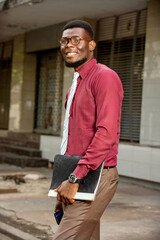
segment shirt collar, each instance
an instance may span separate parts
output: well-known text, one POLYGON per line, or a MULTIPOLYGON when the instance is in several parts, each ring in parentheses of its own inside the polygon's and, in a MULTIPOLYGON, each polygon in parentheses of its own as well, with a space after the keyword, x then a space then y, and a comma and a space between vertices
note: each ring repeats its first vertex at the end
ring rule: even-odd
POLYGON ((85 78, 85 77, 93 66, 97 64, 96 58, 95 60, 94 58, 90 60, 81 67, 78 71, 79 74, 82 79, 85 78))

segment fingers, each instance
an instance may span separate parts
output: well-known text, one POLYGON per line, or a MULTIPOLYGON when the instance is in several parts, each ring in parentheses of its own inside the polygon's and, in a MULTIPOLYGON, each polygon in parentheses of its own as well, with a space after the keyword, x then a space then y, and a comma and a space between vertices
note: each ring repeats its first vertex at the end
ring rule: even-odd
POLYGON ((57 188, 53 190, 56 192, 58 192, 59 189, 61 185, 57 188))
POLYGON ((72 198, 70 199, 66 197, 61 195, 58 193, 57 198, 57 200, 63 202, 64 204, 69 203, 67 204, 72 204, 76 201, 72 198))
POLYGON ((65 203, 63 204, 68 203, 67 199, 62 196, 61 195, 62 202, 65 203))
POLYGON ((55 192, 57 192, 57 200, 63 202, 65 204, 71 204, 75 202, 75 200, 73 199, 78 189, 79 185, 80 184, 76 185, 78 184, 73 184, 69 183, 67 180, 63 182, 59 187, 55 189, 55 192))
POLYGON ((75 201, 75 199, 71 199, 70 202, 72 205, 75 201))
POLYGON ((66 204, 71 204, 75 202, 75 200, 74 199, 70 199, 66 197, 62 196, 61 195, 61 200, 64 204, 68 203, 66 204))
POLYGON ((58 201, 57 202, 55 208, 55 212, 58 211, 64 210, 63 209, 62 202, 58 201))
POLYGON ((58 192, 57 196, 57 200, 61 202, 62 202, 60 194, 58 192))
POLYGON ((60 211, 62 211, 64 209, 62 208, 55 207, 55 212, 60 211))

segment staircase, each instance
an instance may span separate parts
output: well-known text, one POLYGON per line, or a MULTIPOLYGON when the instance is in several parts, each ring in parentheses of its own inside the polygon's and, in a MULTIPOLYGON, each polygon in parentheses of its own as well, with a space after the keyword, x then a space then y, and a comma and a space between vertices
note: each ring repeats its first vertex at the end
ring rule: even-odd
POLYGON ((38 134, 26 133, 17 133, 9 132, 7 137, 0 137, 0 163, 5 163, 22 167, 48 167, 48 160, 41 157, 41 151, 39 150, 40 142, 40 137, 38 134))

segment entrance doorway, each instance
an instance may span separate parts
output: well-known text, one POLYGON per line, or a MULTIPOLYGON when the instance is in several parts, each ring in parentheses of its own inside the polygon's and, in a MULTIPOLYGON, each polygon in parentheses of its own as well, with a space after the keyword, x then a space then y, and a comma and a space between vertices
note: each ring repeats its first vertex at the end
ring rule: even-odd
POLYGON ((0 44, 0 129, 5 130, 9 129, 8 128, 9 112, 10 95, 10 91, 11 73, 11 67, 12 49, 12 43, 10 40, 9 42, 3 43, 0 44))
POLYGON ((38 70, 37 93, 36 114, 35 127, 35 131, 41 133, 47 134, 60 135, 61 117, 62 98, 63 80, 63 62, 62 57, 59 50, 55 49, 55 50, 46 51, 44 52, 38 53, 38 59, 39 63, 38 70))

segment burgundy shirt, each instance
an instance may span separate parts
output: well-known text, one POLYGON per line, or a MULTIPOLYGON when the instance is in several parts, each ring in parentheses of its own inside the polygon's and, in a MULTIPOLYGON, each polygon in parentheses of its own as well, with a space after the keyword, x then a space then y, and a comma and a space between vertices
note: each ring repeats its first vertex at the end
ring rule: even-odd
MULTIPOLYGON (((121 107, 123 96, 123 88, 120 80, 117 74, 112 70, 106 66, 98 63, 95 59, 91 59, 78 70, 80 75, 78 79, 76 91, 71 104, 68 132, 68 142, 65 155, 71 155, 84 156, 78 163, 78 165, 74 171, 75 175, 80 178, 86 176, 90 169, 94 170, 98 168, 104 159, 105 161, 105 166, 113 166, 117 165, 117 159, 120 130, 121 107)), ((66 99, 67 101, 70 90, 69 88, 66 99)))

